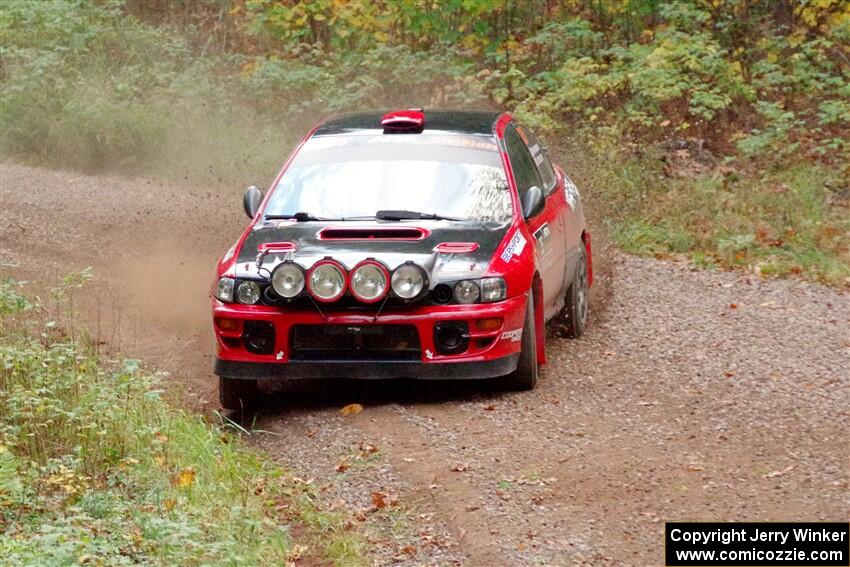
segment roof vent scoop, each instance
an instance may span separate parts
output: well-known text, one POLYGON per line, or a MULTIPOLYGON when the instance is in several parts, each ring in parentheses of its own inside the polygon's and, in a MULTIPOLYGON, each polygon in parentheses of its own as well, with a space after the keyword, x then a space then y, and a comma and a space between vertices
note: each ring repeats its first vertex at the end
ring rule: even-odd
POLYGON ((386 114, 382 117, 381 123, 385 133, 417 133, 422 131, 425 125, 425 117, 423 109, 414 109, 393 111, 386 114))

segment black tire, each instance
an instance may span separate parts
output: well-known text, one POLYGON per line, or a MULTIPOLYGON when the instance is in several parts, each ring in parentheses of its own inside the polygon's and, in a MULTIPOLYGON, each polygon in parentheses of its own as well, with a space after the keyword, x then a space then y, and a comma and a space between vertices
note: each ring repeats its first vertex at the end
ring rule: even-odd
POLYGON ((237 379, 225 377, 219 377, 219 388, 220 402, 223 408, 230 410, 247 410, 251 409, 255 406, 257 399, 258 385, 257 380, 245 379, 237 379))
POLYGON ((530 291, 521 341, 521 350, 518 365, 515 371, 504 377, 505 388, 516 391, 526 391, 534 389, 537 383, 538 377, 537 346, 533 298, 530 291))
POLYGON ((564 324, 563 334, 569 338, 579 338, 584 332, 587 326, 589 312, 588 291, 588 275, 586 254, 582 251, 573 280, 567 292, 565 304, 562 313, 564 324))

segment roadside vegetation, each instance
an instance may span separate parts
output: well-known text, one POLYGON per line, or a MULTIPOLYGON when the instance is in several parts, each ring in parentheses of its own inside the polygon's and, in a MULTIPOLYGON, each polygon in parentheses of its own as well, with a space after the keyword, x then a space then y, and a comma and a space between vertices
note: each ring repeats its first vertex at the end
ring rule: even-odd
MULTIPOLYGON (((0 281, 0 556, 6 565, 288 565, 308 556, 324 564, 361 565, 362 541, 346 529, 343 518, 321 510, 313 484, 290 476, 238 440, 236 425, 212 425, 201 417, 174 408, 164 400, 157 375, 144 371, 135 360, 113 360, 98 354, 93 344, 51 318, 61 314, 42 307, 37 299, 25 296, 19 283, 0 281)), ((67 298, 82 278, 70 277, 55 291, 56 305, 68 306, 67 298)))
POLYGON ((211 0, 207 2, 116 0, 89 2, 82 0, 7 0, 0 8, 0 125, 2 153, 57 167, 128 172, 238 188, 270 178, 300 134, 320 116, 336 111, 402 106, 507 108, 540 132, 589 196, 594 218, 603 219, 616 245, 635 254, 684 257, 704 267, 745 268, 765 274, 794 274, 839 286, 850 286, 850 136, 850 5, 843 1, 740 0, 609 0, 439 1, 340 2, 336 0, 211 0))

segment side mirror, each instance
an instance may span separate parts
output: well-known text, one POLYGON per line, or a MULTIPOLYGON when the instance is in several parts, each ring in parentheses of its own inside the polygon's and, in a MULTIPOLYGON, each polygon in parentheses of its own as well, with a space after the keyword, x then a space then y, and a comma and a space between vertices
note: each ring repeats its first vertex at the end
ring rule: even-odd
POLYGON ((243 204, 244 210, 247 216, 252 219, 255 217, 263 198, 263 192, 256 186, 253 185, 248 187, 243 196, 243 204))
POLYGON ((541 213, 545 206, 545 198, 542 190, 537 186, 531 186, 521 199, 521 207, 523 215, 526 220, 534 217, 541 213))

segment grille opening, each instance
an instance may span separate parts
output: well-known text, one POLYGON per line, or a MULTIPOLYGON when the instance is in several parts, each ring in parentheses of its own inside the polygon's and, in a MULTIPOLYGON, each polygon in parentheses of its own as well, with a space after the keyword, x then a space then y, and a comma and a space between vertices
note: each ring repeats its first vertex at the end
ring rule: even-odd
POLYGON ((421 357, 421 348, 418 333, 415 326, 411 325, 294 325, 291 330, 290 340, 291 360, 332 361, 419 361, 421 357))
POLYGON ((413 227, 409 228, 384 228, 380 227, 350 228, 328 228, 322 229, 319 233, 320 240, 370 240, 374 239, 397 240, 420 240, 426 236, 426 232, 422 229, 413 227))
POLYGON ((480 338, 476 340, 476 347, 479 349, 484 349, 492 345, 495 341, 496 337, 488 337, 486 338, 480 338))
POLYGON ((275 330, 273 324, 265 321, 245 321, 243 328, 242 340, 245 349, 254 354, 269 354, 273 353, 275 345, 275 330))

